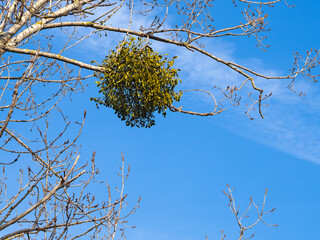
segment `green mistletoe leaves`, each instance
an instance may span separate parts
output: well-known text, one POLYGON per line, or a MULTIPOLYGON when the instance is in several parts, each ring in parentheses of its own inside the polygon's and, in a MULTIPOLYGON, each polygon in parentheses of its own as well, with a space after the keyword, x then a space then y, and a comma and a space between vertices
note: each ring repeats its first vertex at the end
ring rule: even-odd
POLYGON ((129 40, 121 43, 117 51, 111 50, 101 65, 106 71, 96 73, 96 77, 100 79, 96 83, 99 88, 99 92, 102 96, 90 99, 96 102, 97 106, 102 105, 112 108, 120 119, 125 122, 127 126, 148 127, 155 125, 154 112, 162 113, 165 118, 167 108, 172 104, 173 100, 179 101, 183 92, 175 93, 174 90, 175 86, 181 81, 178 77, 178 73, 179 69, 172 68, 175 57, 168 59, 154 50, 140 38, 129 37, 129 40))

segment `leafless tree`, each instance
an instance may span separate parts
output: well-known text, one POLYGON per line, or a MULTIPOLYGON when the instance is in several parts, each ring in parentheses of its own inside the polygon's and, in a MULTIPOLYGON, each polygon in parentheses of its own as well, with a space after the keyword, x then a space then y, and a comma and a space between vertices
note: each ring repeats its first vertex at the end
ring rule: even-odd
POLYGON ((123 238, 122 232, 126 225, 126 217, 134 212, 137 206, 122 215, 125 202, 124 184, 128 176, 122 165, 120 173, 122 186, 119 190, 119 197, 113 200, 107 186, 108 200, 104 203, 97 203, 93 195, 88 192, 87 186, 95 181, 96 169, 93 156, 91 162, 83 164, 79 163, 79 152, 76 143, 84 124, 85 114, 82 123, 71 124, 61 106, 64 101, 79 91, 85 91, 85 84, 93 82, 94 72, 104 72, 103 67, 88 62, 76 57, 68 57, 69 51, 96 34, 117 33, 125 38, 129 35, 139 36, 150 41, 157 41, 200 53, 224 65, 241 76, 243 80, 235 85, 220 89, 223 97, 217 101, 212 93, 198 89, 191 89, 186 91, 202 91, 209 94, 214 100, 213 112, 204 113, 193 112, 169 105, 171 111, 204 116, 217 115, 226 109, 220 104, 225 98, 235 105, 239 104, 239 95, 246 85, 253 103, 248 105, 247 116, 257 106, 259 114, 263 117, 262 106, 265 99, 272 96, 256 84, 255 78, 289 80, 290 89, 299 75, 312 82, 317 81, 317 75, 311 72, 319 63, 317 50, 308 51, 305 57, 295 52, 293 68, 286 76, 266 76, 239 64, 222 59, 207 50, 202 41, 225 37, 255 37, 259 46, 265 49, 264 41, 268 16, 265 12, 269 7, 279 4, 281 0, 267 1, 229 0, 243 12, 244 19, 222 29, 216 28, 212 17, 213 0, 145 0, 136 1, 80 0, 76 1, 64 0, 1 0, 0 5, 0 82, 0 131, 3 172, 1 182, 0 232, 3 233, 1 239, 9 239, 17 237, 28 239, 75 239, 84 236, 105 239, 123 238), (130 16, 127 29, 108 24, 122 8, 128 8, 130 16), (135 29, 133 20, 135 15, 144 16, 156 16, 149 25, 135 29), (169 13, 175 12, 178 20, 176 26, 168 27, 166 23, 169 13), (7 189, 6 184, 18 176, 18 189, 7 189), (19 161, 24 161, 25 169, 18 170, 12 167, 19 161), (83 224, 87 228, 78 228, 83 224), (72 137, 73 132, 79 133, 72 137))
MULTIPOLYGON (((228 184, 227 187, 228 191, 223 191, 224 195, 228 196, 228 201, 229 201, 228 205, 235 218, 239 228, 239 240, 252 239, 255 235, 255 233, 251 233, 251 235, 247 236, 244 234, 249 230, 251 230, 260 222, 267 226, 272 226, 276 228, 277 224, 270 224, 266 222, 264 218, 266 214, 267 214, 271 213, 275 211, 275 208, 272 209, 267 211, 265 210, 267 193, 267 188, 265 191, 264 197, 260 208, 259 205, 254 202, 252 197, 251 196, 250 201, 246 209, 241 213, 240 212, 240 207, 236 205, 234 197, 232 193, 235 189, 231 189, 228 184), (252 208, 256 209, 257 215, 257 219, 251 223, 252 224, 246 226, 243 222, 244 222, 244 220, 250 218, 249 213, 252 208)), ((221 240, 224 240, 227 236, 222 232, 221 240)))

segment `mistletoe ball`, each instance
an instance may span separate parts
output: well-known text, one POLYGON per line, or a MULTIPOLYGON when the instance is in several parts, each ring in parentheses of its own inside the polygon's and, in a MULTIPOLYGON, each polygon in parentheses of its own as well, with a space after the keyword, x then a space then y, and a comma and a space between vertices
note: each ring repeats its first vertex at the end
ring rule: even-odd
POLYGON ((114 109, 117 116, 129 126, 146 127, 150 127, 155 124, 154 115, 155 112, 160 113, 165 117, 167 108, 171 105, 173 101, 179 101, 181 97, 182 92, 174 92, 175 86, 181 81, 178 77, 178 73, 179 69, 172 68, 175 57, 169 59, 155 51, 144 41, 140 38, 129 37, 129 41, 124 41, 120 43, 116 50, 111 50, 109 54, 102 63, 101 67, 105 70, 94 75, 99 79, 96 83, 99 89, 101 96, 90 99, 96 102, 97 106, 102 105, 114 109))

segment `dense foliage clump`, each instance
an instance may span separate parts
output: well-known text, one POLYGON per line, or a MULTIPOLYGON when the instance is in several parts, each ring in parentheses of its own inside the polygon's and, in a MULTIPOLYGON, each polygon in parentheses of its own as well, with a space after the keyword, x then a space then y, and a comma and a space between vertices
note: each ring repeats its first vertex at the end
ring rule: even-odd
POLYGON ((161 113, 165 118, 167 108, 172 104, 173 100, 179 101, 182 93, 175 93, 174 89, 180 80, 177 73, 180 70, 172 68, 175 57, 168 59, 154 50, 140 38, 136 39, 129 36, 129 40, 121 43, 116 50, 111 50, 109 54, 103 61, 101 66, 106 70, 100 73, 95 73, 99 80, 95 82, 99 88, 99 93, 103 95, 99 97, 90 99, 97 103, 97 107, 101 105, 114 109, 117 116, 129 126, 146 127, 150 127, 155 124, 154 115, 155 112, 161 113))

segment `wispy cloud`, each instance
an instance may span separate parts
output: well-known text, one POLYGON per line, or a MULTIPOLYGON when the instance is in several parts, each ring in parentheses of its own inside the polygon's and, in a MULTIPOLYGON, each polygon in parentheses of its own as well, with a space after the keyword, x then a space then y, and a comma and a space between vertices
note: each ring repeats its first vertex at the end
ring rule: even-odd
MULTIPOLYGON (((265 80, 257 79, 257 84, 268 92, 273 92, 273 95, 268 102, 269 106, 264 108, 265 119, 261 119, 257 116, 253 121, 249 120, 245 115, 243 111, 236 111, 229 109, 232 113, 229 112, 223 119, 218 125, 245 137, 287 153, 299 158, 320 164, 320 108, 318 104, 320 100, 319 94, 319 90, 313 85, 308 82, 298 80, 296 84, 296 88, 308 94, 302 99, 287 88, 289 80, 265 80)), ((183 50, 178 50, 177 53, 180 57, 179 64, 183 71, 183 79, 186 87, 192 88, 201 87, 209 89, 216 84, 221 87, 237 83, 241 80, 237 74, 229 70, 221 64, 213 62, 212 60, 204 56, 189 53, 183 50)), ((232 45, 221 42, 208 49, 218 56, 235 62, 239 62, 245 66, 250 67, 259 72, 271 76, 282 75, 286 73, 275 70, 266 68, 261 59, 254 59, 256 58, 238 60, 235 56, 235 49, 232 45)), ((245 99, 249 87, 242 93, 245 99)))

